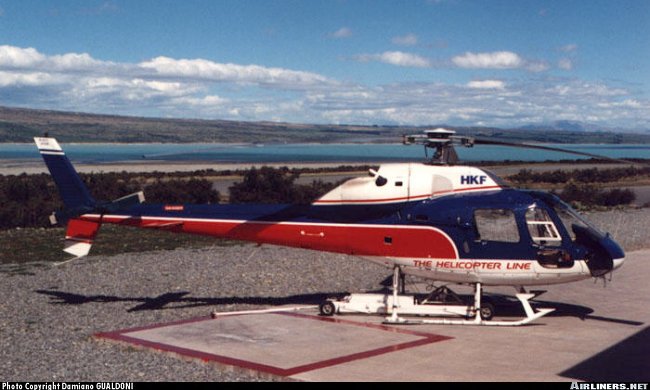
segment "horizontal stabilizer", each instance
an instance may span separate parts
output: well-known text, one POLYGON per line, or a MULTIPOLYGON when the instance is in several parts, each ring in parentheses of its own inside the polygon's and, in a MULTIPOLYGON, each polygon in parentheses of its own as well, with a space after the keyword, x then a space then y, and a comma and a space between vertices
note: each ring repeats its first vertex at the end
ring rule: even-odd
POLYGON ((107 212, 114 212, 126 209, 144 202, 145 200, 143 190, 135 193, 122 197, 102 206, 107 212))
POLYGON ((88 221, 79 219, 70 219, 67 227, 64 251, 77 257, 81 257, 86 256, 89 252, 100 226, 99 222, 88 221))

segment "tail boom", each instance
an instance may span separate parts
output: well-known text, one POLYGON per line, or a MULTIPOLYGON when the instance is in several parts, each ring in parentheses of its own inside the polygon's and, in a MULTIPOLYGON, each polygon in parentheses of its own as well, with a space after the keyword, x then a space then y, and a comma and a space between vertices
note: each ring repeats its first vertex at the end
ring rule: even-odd
POLYGON ((125 214, 87 214, 80 217, 90 221, 152 229, 167 230, 177 233, 186 233, 269 244, 357 255, 426 258, 437 257, 455 259, 459 257, 457 249, 449 236, 439 229, 429 226, 398 225, 391 223, 338 223, 314 217, 314 210, 308 207, 301 212, 291 205, 189 205, 177 206, 179 211, 165 211, 169 206, 151 204, 134 207, 125 214))

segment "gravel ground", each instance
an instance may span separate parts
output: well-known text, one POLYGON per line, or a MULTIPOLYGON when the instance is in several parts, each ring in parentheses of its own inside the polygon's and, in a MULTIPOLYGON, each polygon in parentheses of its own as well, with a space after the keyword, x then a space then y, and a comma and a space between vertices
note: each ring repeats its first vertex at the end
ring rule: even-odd
POLYGON ((221 369, 199 362, 107 343, 100 344, 90 337, 95 333, 209 315, 212 310, 227 311, 262 307, 269 305, 317 303, 327 294, 375 288, 390 272, 384 268, 340 255, 268 246, 247 245, 128 254, 110 257, 92 256, 65 266, 33 269, 32 275, 2 275, 0 310, 0 381, 222 381, 257 380, 253 374, 221 369))
MULTIPOLYGON (((348 291, 376 289, 391 272, 382 267, 341 255, 269 246, 242 245, 126 254, 111 257, 93 256, 58 267, 33 267, 28 274, 1 273, 0 330, 0 381, 251 381, 260 379, 253 374, 125 346, 99 342, 91 337, 95 333, 207 315, 213 310, 225 311, 256 308, 271 305, 316 303, 326 295, 348 291)), ((650 241, 650 209, 591 213, 590 218, 612 234, 628 250, 647 248, 650 241)))
POLYGON ((604 232, 609 232, 614 238, 626 251, 630 251, 650 248, 650 208, 641 208, 637 209, 609 210, 611 211, 585 213, 588 219, 604 232))

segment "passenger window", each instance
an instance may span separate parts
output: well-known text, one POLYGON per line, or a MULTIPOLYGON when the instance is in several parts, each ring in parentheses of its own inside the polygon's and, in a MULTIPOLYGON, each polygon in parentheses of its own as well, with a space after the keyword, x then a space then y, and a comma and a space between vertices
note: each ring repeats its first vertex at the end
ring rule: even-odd
POLYGON ((561 242, 561 238, 556 227, 552 221, 546 210, 539 208, 529 208, 526 213, 526 221, 529 232, 533 241, 538 244, 545 244, 556 245, 561 242))
POLYGON ((505 242, 514 243, 519 242, 520 238, 514 214, 512 210, 502 209, 477 209, 474 213, 475 224, 480 240, 505 242))

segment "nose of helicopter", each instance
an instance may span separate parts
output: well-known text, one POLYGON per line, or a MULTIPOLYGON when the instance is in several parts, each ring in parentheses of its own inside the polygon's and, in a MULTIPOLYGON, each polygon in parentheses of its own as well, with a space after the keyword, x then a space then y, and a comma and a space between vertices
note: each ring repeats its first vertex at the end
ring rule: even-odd
POLYGON ((621 267, 625 259, 624 251, 618 243, 614 241, 610 234, 603 234, 591 229, 579 229, 575 231, 585 246, 587 247, 590 253, 588 256, 587 264, 593 277, 601 277, 614 270, 621 267))
POLYGON ((600 241, 602 246, 612 260, 612 270, 615 270, 621 267, 625 260, 625 254, 623 250, 619 244, 613 239, 608 232, 600 241))
POLYGON ((613 261, 613 266, 612 270, 615 270, 621 267, 623 264, 625 260, 625 257, 621 257, 623 258, 615 259, 613 261))

